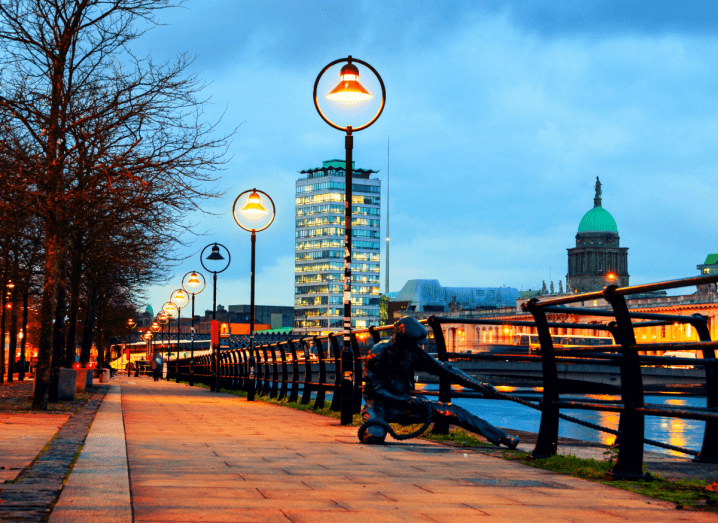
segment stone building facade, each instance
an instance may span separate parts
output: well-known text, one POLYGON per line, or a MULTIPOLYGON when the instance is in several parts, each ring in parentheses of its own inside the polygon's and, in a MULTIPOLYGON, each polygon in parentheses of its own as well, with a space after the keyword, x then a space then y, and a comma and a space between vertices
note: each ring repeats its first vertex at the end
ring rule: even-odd
POLYGON ((585 214, 580 223, 576 237, 576 247, 568 249, 568 269, 566 291, 570 293, 582 293, 600 290, 608 285, 629 286, 628 261, 628 247, 620 247, 620 239, 616 223, 612 215, 602 207, 601 188, 601 183, 598 178, 595 187, 594 207, 585 214))

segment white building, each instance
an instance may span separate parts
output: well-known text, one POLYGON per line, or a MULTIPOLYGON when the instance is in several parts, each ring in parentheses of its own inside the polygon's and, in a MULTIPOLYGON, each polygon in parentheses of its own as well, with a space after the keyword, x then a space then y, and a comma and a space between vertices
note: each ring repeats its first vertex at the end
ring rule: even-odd
MULTIPOLYGON (((323 167, 301 171, 303 177, 296 181, 295 266, 295 304, 294 333, 303 334, 341 332, 343 328, 344 230, 345 160, 330 160, 323 162, 323 167)), ((380 239, 380 209, 381 181, 370 177, 379 171, 355 168, 353 163, 352 204, 352 328, 360 329, 379 324, 380 239)))

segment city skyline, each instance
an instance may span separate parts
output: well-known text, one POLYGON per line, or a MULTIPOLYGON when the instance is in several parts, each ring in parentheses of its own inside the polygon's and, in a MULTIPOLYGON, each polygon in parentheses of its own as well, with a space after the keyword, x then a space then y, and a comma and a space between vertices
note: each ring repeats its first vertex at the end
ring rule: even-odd
MULTIPOLYGON (((198 232, 207 232, 185 251, 189 259, 173 270, 174 278, 149 290, 147 302, 158 308, 168 297, 185 271, 199 268, 198 252, 214 240, 232 249, 232 265, 219 279, 218 304, 249 303, 249 241, 230 219, 231 202, 239 192, 255 186, 269 193, 277 202, 277 221, 257 243, 257 304, 291 305, 293 288, 293 186, 298 170, 326 159, 343 157, 343 137, 320 120, 310 100, 314 78, 327 62, 350 54, 368 61, 383 75, 387 88, 387 107, 381 119, 355 139, 355 161, 386 181, 387 138, 391 138, 391 291, 397 291, 409 279, 436 278, 445 286, 508 286, 523 289, 566 278, 568 248, 572 247, 580 219, 591 207, 596 175, 604 183, 603 206, 615 217, 622 243, 630 247, 631 284, 690 276, 714 248, 716 220, 712 211, 718 192, 710 180, 714 167, 711 133, 718 120, 716 68, 718 44, 714 5, 697 2, 680 7, 602 2, 573 7, 550 2, 538 7, 521 2, 499 2, 476 6, 468 2, 453 2, 440 6, 419 2, 411 8, 397 3, 320 4, 216 2, 206 6, 190 0, 186 7, 163 14, 165 25, 145 35, 137 48, 159 60, 183 50, 198 54, 194 69, 211 83, 204 93, 213 98, 217 115, 225 111, 223 129, 240 125, 229 152, 234 156, 220 182, 228 195, 207 208, 219 216, 194 216, 198 232), (333 27, 343 25, 346 36, 337 41, 333 27)), ((197 296, 198 308, 211 308, 211 294, 197 296)))

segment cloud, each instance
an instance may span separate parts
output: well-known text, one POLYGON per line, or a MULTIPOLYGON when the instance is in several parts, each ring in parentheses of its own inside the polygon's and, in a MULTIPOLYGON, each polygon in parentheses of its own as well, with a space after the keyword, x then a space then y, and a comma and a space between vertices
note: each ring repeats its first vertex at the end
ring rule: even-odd
MULTIPOLYGON (((634 283, 691 275, 716 244, 715 136, 718 125, 718 45, 713 4, 695 3, 680 14, 674 7, 644 3, 588 2, 584 4, 515 2, 384 3, 278 2, 192 3, 146 44, 169 54, 188 47, 201 55, 195 66, 214 81, 208 90, 215 104, 209 115, 218 115, 226 108, 224 129, 242 122, 230 150, 234 156, 220 182, 230 193, 210 206, 226 215, 200 218, 200 228, 212 233, 196 242, 222 241, 246 261, 249 239, 234 223, 228 210, 239 191, 256 186, 270 193, 278 206, 277 222, 257 240, 263 261, 258 271, 270 271, 265 287, 279 304, 291 305, 293 292, 294 184, 301 170, 344 155, 343 135, 325 124, 315 112, 310 95, 315 76, 327 62, 350 53, 370 61, 381 72, 388 90, 386 111, 374 126, 355 135, 354 157, 359 167, 379 170, 386 203, 387 137, 391 138, 391 282, 395 291, 409 278, 435 278, 449 286, 535 286, 543 280, 565 278, 567 248, 572 247, 579 220, 593 206, 593 185, 598 175, 604 184, 603 205, 617 219, 622 245, 629 247, 629 269, 634 283)), ((221 287, 241 298, 242 273, 233 268, 221 287)))

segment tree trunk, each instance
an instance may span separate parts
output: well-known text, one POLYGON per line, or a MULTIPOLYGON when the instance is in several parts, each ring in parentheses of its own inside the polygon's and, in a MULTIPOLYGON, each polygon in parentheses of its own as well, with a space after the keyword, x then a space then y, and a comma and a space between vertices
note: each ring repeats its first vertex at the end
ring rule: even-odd
POLYGON ((17 282, 13 279, 14 286, 11 292, 11 296, 10 300, 11 308, 10 336, 9 345, 8 382, 12 382, 15 369, 15 363, 17 348, 17 336, 18 332, 17 327, 17 282))
POLYGON ((74 364, 76 349, 77 324, 80 296, 80 291, 82 271, 82 239, 85 233, 78 233, 74 238, 71 256, 71 272, 69 280, 70 288, 69 287, 70 296, 69 321, 66 345, 66 361, 71 362, 70 367, 74 364))
POLYGON ((66 251, 64 246, 61 251, 57 253, 57 280, 56 293, 55 316, 54 322, 52 326, 52 363, 50 377, 50 384, 48 397, 48 401, 53 403, 59 401, 59 369, 66 363, 63 358, 65 346, 64 328, 66 308, 66 283, 65 279, 66 251))
POLYGON ((90 360, 97 305, 97 285, 91 277, 89 283, 86 313, 80 358, 80 363, 83 368, 86 368, 90 360))
POLYGON ((6 250, 4 268, 0 282, 1 287, 0 292, 1 296, 0 301, 0 306, 2 309, 0 312, 0 345, 2 350, 0 350, 0 384, 4 383, 5 377, 5 368, 6 364, 5 359, 6 315, 6 294, 5 290, 8 277, 9 261, 8 255, 6 250))
MULTIPOLYGON (((46 410, 48 393, 50 386, 50 370, 52 362, 52 324, 51 319, 56 273, 56 249, 57 237, 53 227, 46 227, 45 248, 44 277, 40 316, 40 335, 38 343, 38 356, 34 386, 32 408, 39 410, 46 410)), ((57 385, 57 372, 55 372, 55 382, 57 385)))
POLYGON ((24 285, 23 296, 23 308, 22 331, 23 334, 21 342, 20 361, 20 366, 18 374, 18 380, 22 382, 25 378, 26 354, 27 327, 28 323, 28 314, 29 292, 30 278, 29 275, 24 285))
POLYGON ((97 332, 95 337, 96 341, 95 343, 98 356, 97 365, 97 369, 103 369, 105 360, 104 356, 103 345, 104 340, 103 337, 103 327, 104 319, 103 300, 101 296, 98 300, 97 327, 97 332))

